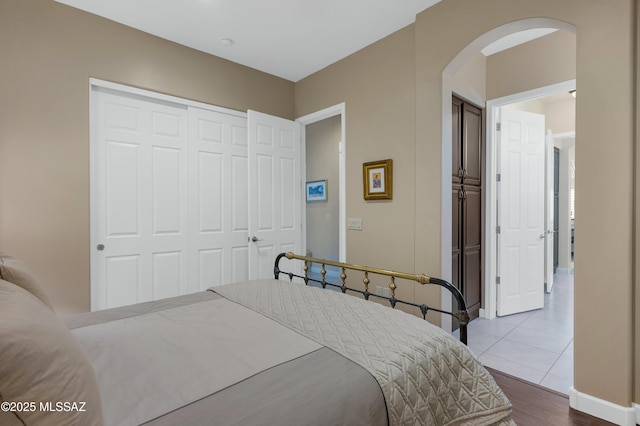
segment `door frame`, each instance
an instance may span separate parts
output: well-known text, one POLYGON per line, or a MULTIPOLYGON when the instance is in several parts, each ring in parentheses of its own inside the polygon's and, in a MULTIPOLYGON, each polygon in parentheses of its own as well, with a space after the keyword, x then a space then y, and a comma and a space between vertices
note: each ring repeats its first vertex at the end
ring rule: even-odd
MULTIPOLYGON (((338 190, 339 194, 338 198, 339 206, 339 262, 346 262, 346 154, 346 103, 342 102, 296 119, 295 121, 301 124, 301 153, 302 159, 306 158, 306 125, 312 124, 339 115, 341 118, 341 140, 339 144, 339 177, 338 190)), ((302 222, 302 254, 306 253, 307 246, 306 235, 307 224, 306 217, 306 203, 304 195, 301 200, 302 222)), ((301 161, 301 172, 302 176, 306 176, 306 161, 301 161)))
MULTIPOLYGON (((575 139, 575 131, 568 131, 570 132, 555 133, 551 133, 549 135, 552 139, 554 143, 554 148, 556 142, 561 142, 567 139, 575 139)), ((558 272, 557 270, 556 273, 573 273, 571 268, 567 269, 563 268, 558 268, 558 272)), ((562 235, 563 238, 567 236, 568 233, 570 237, 571 228, 570 229, 570 224, 568 229, 566 229, 567 233, 562 234, 559 229, 559 235, 562 235)), ((560 203, 568 202, 568 200, 561 196, 560 199, 560 203)), ((563 149, 560 150, 561 162, 563 157, 562 158, 563 149)), ((566 198, 570 199, 570 193, 567 193, 566 198)), ((562 171, 562 164, 561 169, 562 171)), ((561 181, 562 184, 562 178, 561 181)))
POLYGON ((486 206, 486 212, 484 220, 484 230, 486 236, 483 249, 485 253, 484 285, 485 303, 484 307, 480 309, 480 317, 493 320, 496 316, 497 302, 496 278, 497 274, 497 252, 498 248, 496 236, 497 218, 497 188, 496 177, 498 164, 497 159, 497 144, 498 136, 496 128, 499 118, 499 108, 506 105, 530 100, 576 89, 576 79, 570 80, 487 101, 486 108, 486 155, 485 180, 487 184, 485 188, 486 206))

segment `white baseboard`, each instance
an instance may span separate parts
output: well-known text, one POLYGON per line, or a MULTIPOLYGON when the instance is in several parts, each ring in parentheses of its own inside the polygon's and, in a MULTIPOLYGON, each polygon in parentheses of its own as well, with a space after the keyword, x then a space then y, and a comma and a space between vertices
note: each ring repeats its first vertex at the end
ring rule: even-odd
POLYGON ((490 319, 488 320, 494 319, 496 318, 495 311, 492 317, 489 312, 485 309, 481 308, 479 310, 479 317, 481 318, 490 319))
POLYGON ((578 391, 573 387, 570 388, 570 407, 574 409, 585 413, 594 416, 621 426, 635 426, 639 415, 638 409, 638 405, 634 404, 634 407, 626 407, 609 402, 578 391))
POLYGON ((568 275, 573 274, 573 268, 557 268, 556 270, 556 274, 564 274, 568 275))

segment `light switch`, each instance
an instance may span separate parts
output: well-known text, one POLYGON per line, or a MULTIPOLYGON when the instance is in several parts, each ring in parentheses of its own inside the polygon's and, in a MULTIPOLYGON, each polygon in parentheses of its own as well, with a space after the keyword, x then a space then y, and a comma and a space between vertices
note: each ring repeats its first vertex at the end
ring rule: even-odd
POLYGON ((362 230, 362 219, 360 218, 348 218, 347 221, 347 228, 353 230, 362 230))

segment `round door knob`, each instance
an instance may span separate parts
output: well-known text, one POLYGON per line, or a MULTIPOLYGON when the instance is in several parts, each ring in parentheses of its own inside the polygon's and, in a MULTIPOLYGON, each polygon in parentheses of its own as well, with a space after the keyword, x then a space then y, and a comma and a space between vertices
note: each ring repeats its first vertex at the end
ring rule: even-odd
POLYGON ((97 250, 99 251, 103 251, 105 247, 103 244, 98 244, 97 246, 97 250))

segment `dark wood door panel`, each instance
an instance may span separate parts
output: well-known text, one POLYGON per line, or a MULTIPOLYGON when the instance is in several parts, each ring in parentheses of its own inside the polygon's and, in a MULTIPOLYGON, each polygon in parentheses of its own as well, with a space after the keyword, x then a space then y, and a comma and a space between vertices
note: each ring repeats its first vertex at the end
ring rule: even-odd
POLYGON ((462 136, 462 109, 463 101, 454 97, 452 103, 452 183, 460 183, 463 169, 462 158, 462 148, 460 143, 462 136))
POLYGON ((482 121, 482 110, 465 102, 463 114, 463 133, 462 138, 464 178, 464 183, 468 185, 481 185, 482 163, 482 142, 483 138, 482 134, 483 130, 482 121))
POLYGON ((461 209, 462 200, 460 198, 460 185, 455 185, 454 183, 452 193, 452 250, 460 250, 460 236, 459 232, 460 228, 461 213, 460 209, 461 209))
POLYGON ((473 246, 481 246, 481 233, 482 225, 481 220, 482 216, 481 189, 478 187, 470 187, 466 186, 464 187, 463 222, 462 245, 463 249, 473 246))
POLYGON ((460 282, 459 278, 460 266, 460 259, 459 252, 455 252, 453 253, 452 254, 452 279, 451 283, 457 288, 460 290, 460 282))
POLYGON ((483 113, 481 109, 453 96, 452 103, 452 283, 459 288, 465 298, 471 318, 477 318, 482 300, 482 253, 481 249, 482 237, 482 186, 483 154, 483 113))
POLYGON ((480 246, 475 249, 469 249, 464 251, 462 268, 464 276, 463 281, 463 291, 471 319, 478 317, 482 299, 481 272, 481 261, 480 246))

